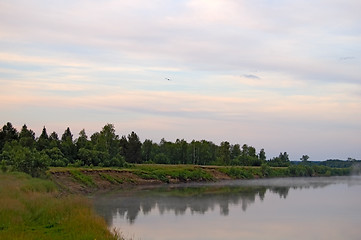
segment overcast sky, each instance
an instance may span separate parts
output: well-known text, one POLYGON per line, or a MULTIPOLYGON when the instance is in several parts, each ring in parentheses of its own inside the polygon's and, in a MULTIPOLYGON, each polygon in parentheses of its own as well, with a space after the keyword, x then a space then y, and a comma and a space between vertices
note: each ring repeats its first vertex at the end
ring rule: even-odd
POLYGON ((76 137, 83 127, 89 136, 108 123, 114 124, 118 135, 126 135, 134 130, 142 140, 149 139, 159 142, 161 138, 171 141, 183 138, 188 141, 205 139, 218 144, 222 141, 252 145, 259 151, 263 147, 269 159, 283 152, 288 152, 291 160, 297 160, 304 154, 310 155, 310 160, 361 158, 361 0, 307 0, 303 1, 285 0, 146 0, 62 1, 0 0, 0 118, 2 125, 9 121, 19 130, 24 123, 39 135, 44 125, 49 132, 56 131, 60 136, 68 126, 76 137))

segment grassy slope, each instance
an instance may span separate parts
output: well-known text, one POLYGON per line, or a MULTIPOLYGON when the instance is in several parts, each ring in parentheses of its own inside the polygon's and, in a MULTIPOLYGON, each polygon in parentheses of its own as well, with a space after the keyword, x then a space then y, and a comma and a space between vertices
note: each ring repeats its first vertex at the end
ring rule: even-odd
POLYGON ((343 169, 329 168, 321 166, 310 167, 306 166, 276 167, 270 167, 266 165, 259 167, 240 167, 218 166, 177 165, 141 164, 137 165, 131 165, 127 168, 102 168, 98 167, 92 168, 51 168, 49 172, 51 173, 53 179, 58 185, 63 186, 71 192, 84 193, 89 193, 101 189, 109 189, 125 184, 142 184, 167 183, 189 182, 202 181, 213 181, 229 179, 247 179, 258 178, 281 177, 321 176, 342 175, 347 175, 351 171, 348 169, 343 169))
POLYGON ((21 173, 0 173, 0 239, 9 239, 13 240, 18 239, 32 239, 36 240, 47 239, 118 239, 108 231, 105 221, 101 218, 95 215, 88 200, 84 197, 72 195, 61 196, 53 182, 46 180, 32 178, 28 175, 21 173))

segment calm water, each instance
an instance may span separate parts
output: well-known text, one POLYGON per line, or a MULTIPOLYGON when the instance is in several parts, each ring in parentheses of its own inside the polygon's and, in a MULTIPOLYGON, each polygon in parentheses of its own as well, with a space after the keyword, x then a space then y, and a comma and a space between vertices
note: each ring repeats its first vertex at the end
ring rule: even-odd
POLYGON ((234 181, 206 184, 167 186, 130 189, 94 196, 93 198, 96 211, 105 218, 110 228, 116 227, 127 237, 144 240, 181 239, 201 240, 240 239, 252 240, 287 239, 307 239, 328 240, 335 239, 361 240, 361 177, 333 177, 331 178, 304 178, 234 181))

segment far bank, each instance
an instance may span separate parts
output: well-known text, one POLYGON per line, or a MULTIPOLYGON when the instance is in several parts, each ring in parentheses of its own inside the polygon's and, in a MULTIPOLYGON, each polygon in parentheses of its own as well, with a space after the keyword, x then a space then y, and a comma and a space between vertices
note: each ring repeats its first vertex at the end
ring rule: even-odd
POLYGON ((276 177, 307 177, 330 176, 337 176, 350 175, 351 168, 332 168, 324 166, 311 166, 295 165, 288 167, 269 167, 267 164, 260 167, 240 167, 185 165, 136 164, 123 168, 94 168, 52 167, 48 172, 51 179, 65 192, 87 194, 99 191, 105 191, 130 186, 139 185, 162 184, 167 184, 187 182, 207 182, 224 180, 239 179, 271 178, 276 177))

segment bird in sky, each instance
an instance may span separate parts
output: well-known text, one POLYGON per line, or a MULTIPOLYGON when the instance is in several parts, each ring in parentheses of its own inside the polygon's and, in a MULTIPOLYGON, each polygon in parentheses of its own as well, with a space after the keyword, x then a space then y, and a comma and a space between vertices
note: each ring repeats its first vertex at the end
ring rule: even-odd
POLYGON ((171 81, 171 79, 169 78, 165 78, 166 80, 171 81))

